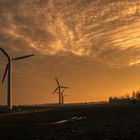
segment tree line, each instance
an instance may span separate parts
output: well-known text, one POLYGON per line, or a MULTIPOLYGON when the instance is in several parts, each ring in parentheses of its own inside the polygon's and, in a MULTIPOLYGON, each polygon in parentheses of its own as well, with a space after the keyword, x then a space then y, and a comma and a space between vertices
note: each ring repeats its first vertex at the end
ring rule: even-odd
POLYGON ((122 103, 126 104, 127 103, 131 103, 135 104, 136 103, 140 103, 140 90, 136 91, 134 91, 130 94, 127 94, 123 96, 115 97, 109 97, 109 103, 122 103))

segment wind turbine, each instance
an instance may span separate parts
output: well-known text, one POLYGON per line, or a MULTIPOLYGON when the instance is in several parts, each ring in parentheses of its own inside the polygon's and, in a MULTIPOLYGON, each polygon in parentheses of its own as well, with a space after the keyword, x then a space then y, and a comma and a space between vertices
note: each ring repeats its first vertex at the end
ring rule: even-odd
POLYGON ((0 51, 7 57, 8 61, 7 65, 6 66, 6 67, 2 81, 2 83, 3 83, 7 74, 8 74, 7 79, 8 77, 7 86, 7 107, 9 113, 12 109, 12 65, 13 61, 24 59, 35 55, 31 54, 33 55, 27 55, 19 57, 13 58, 11 58, 7 52, 2 48, 0 46, 0 51))
MULTIPOLYGON (((53 93, 54 94, 58 92, 59 96, 59 105, 60 107, 62 103, 63 104, 62 100, 61 96, 62 98, 61 94, 62 96, 61 92, 62 93, 61 89, 67 89, 69 87, 61 86, 57 78, 55 77, 56 82, 58 86, 56 88, 53 93)), ((64 92, 64 91, 63 90, 63 92, 64 92)))

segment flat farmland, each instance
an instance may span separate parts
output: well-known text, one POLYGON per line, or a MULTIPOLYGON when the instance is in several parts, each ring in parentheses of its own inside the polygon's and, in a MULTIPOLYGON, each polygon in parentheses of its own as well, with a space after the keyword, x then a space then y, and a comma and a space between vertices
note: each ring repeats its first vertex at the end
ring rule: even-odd
POLYGON ((97 105, 85 104, 87 105, 73 105, 62 107, 47 107, 30 109, 26 110, 22 109, 23 111, 18 112, 16 111, 12 113, 0 113, 0 140, 7 140, 11 139, 18 140, 73 140, 79 139, 84 140, 101 139, 106 140, 119 139, 140 139, 140 105, 136 104, 126 105, 111 105, 107 104, 97 105))

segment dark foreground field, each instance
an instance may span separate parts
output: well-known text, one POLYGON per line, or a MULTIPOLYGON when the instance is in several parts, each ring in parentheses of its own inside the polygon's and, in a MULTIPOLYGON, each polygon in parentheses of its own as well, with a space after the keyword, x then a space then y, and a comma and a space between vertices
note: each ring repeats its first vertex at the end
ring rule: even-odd
POLYGON ((140 105, 109 105, 88 105, 74 106, 70 106, 59 108, 51 107, 44 109, 38 109, 37 111, 33 111, 29 112, 8 114, 4 113, 0 113, 0 140, 12 140, 10 139, 17 140, 15 139, 22 140, 61 140, 73 140, 77 139, 86 140, 101 139, 110 140, 114 139, 118 140, 123 139, 129 139, 131 140, 140 139, 140 105))

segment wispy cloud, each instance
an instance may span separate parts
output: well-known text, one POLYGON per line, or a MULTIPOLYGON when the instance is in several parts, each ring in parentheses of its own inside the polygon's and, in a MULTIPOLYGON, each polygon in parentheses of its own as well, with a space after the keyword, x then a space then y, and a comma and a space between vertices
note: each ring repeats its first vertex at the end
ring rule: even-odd
POLYGON ((65 55, 67 56, 70 52, 77 56, 87 57, 97 61, 103 62, 107 64, 119 67, 124 66, 129 66, 135 64, 133 61, 137 62, 139 59, 138 55, 139 51, 140 39, 140 30, 139 26, 140 22, 140 3, 138 0, 134 1, 130 1, 126 0, 123 1, 119 0, 116 1, 112 0, 108 1, 94 0, 76 0, 78 1, 70 0, 31 0, 17 1, 13 0, 10 2, 6 0, 0 0, 0 24, 1 28, 0 35, 0 41, 3 45, 8 47, 15 48, 14 50, 30 49, 34 49, 41 53, 45 55, 65 55))

